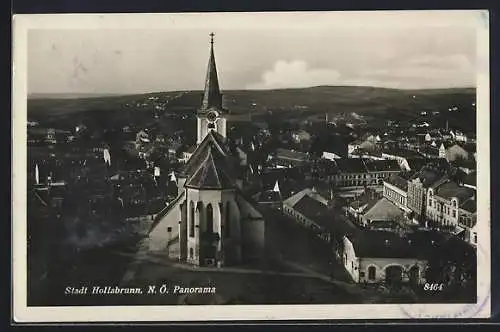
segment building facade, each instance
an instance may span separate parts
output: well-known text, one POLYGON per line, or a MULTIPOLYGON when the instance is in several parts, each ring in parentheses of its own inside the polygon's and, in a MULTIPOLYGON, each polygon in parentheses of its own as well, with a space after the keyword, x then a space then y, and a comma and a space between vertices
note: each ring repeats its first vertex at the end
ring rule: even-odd
POLYGON ((390 201, 402 210, 406 212, 412 211, 408 208, 408 184, 407 180, 397 175, 393 175, 384 181, 383 195, 390 201))
POLYGON ((475 190, 460 185, 450 180, 429 188, 427 194, 426 215, 427 219, 443 226, 458 226, 460 219, 464 225, 469 222, 470 216, 467 206, 470 205, 475 206, 475 190))

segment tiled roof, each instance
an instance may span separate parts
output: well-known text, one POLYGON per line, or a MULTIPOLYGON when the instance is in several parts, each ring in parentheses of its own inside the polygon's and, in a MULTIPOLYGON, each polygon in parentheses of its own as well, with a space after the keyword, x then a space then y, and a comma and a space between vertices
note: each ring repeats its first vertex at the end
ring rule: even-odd
POLYGON ((369 210, 364 214, 364 218, 368 220, 393 220, 403 215, 403 212, 395 205, 386 198, 382 198, 369 210))
POLYGON ((163 209, 158 212, 149 230, 150 231, 152 231, 165 215, 183 199, 185 195, 185 191, 182 191, 173 201, 169 203, 169 205, 164 207, 163 209))
POLYGON ((212 148, 212 145, 208 145, 205 149, 207 150, 206 157, 191 177, 186 182, 186 187, 209 189, 223 189, 234 188, 235 184, 228 170, 229 168, 226 162, 225 156, 221 155, 219 151, 216 148, 212 148))
POLYGON ((371 160, 365 162, 367 170, 370 172, 385 171, 400 171, 401 169, 397 161, 395 160, 371 160))
POLYGON ((477 174, 476 172, 472 172, 472 173, 466 175, 464 179, 464 183, 472 186, 476 186, 477 184, 477 174))
POLYGON ((306 217, 312 220, 315 220, 327 211, 328 207, 322 203, 314 199, 307 195, 305 195, 292 207, 297 211, 306 217))
POLYGON ((280 148, 281 149, 277 149, 276 153, 278 158, 294 160, 299 160, 301 161, 307 159, 308 155, 307 153, 302 152, 298 151, 294 151, 280 148))
POLYGON ((468 199, 461 204, 460 203, 460 208, 471 213, 475 213, 477 210, 477 202, 475 199, 471 198, 469 199, 468 199))
POLYGON ((210 146, 216 150, 221 154, 225 156, 229 156, 229 151, 225 144, 224 139, 221 135, 211 130, 205 137, 204 139, 198 146, 194 152, 191 157, 181 171, 180 176, 188 177, 194 174, 207 155, 207 146, 210 146))
POLYGON ((393 148, 395 149, 387 149, 383 151, 382 152, 382 153, 406 158, 418 158, 423 156, 414 151, 405 149, 393 148))
POLYGON ((443 173, 428 167, 423 167, 419 172, 415 173, 415 175, 411 178, 414 179, 419 178, 423 185, 423 186, 427 188, 431 186, 443 177, 444 175, 443 173))
POLYGON ((264 191, 259 194, 258 195, 257 201, 260 203, 269 202, 276 202, 281 201, 281 198, 280 193, 272 190, 267 190, 265 191, 264 191))
POLYGON ((412 171, 416 171, 420 170, 423 166, 425 166, 429 159, 422 157, 416 157, 412 158, 406 158, 408 165, 412 171))
POLYGON ((335 160, 335 162, 337 166, 337 170, 342 173, 363 173, 367 172, 367 169, 365 163, 363 159, 353 158, 349 158, 347 159, 339 159, 335 160))
POLYGON ((460 202, 469 199, 475 195, 475 190, 467 187, 460 186, 456 183, 452 181, 447 181, 436 188, 435 195, 449 199, 454 197, 458 198, 460 202))
POLYGON ((404 191, 407 191, 408 189, 408 181, 402 177, 398 175, 391 175, 387 180, 387 182, 391 184, 404 191))
POLYGON ((401 237, 397 234, 389 231, 371 230, 364 230, 356 236, 350 238, 355 250, 357 257, 378 258, 418 258, 420 255, 416 247, 410 243, 407 239, 401 237))

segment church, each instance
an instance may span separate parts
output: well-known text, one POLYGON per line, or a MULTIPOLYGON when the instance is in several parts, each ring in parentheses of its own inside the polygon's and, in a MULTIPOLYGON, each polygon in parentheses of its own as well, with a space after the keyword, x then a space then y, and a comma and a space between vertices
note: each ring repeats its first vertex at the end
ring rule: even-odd
POLYGON ((243 194, 243 188, 248 175, 248 167, 245 153, 226 137, 228 111, 223 106, 215 60, 213 35, 211 33, 210 52, 204 90, 201 105, 197 111, 197 136, 196 147, 178 174, 178 195, 170 204, 157 214, 143 248, 149 252, 168 253, 170 257, 186 263, 201 266, 217 266, 234 265, 253 260, 258 260, 264 255, 265 239, 265 220, 252 201, 243 194))

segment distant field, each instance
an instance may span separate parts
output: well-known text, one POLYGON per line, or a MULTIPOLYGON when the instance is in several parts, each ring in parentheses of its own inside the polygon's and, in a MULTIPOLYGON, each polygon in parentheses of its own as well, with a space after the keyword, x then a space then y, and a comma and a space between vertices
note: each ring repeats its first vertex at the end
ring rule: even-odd
MULTIPOLYGON (((224 91, 224 105, 237 120, 250 119, 250 113, 253 120, 266 119, 270 117, 317 120, 324 119, 325 113, 331 115, 354 112, 369 119, 390 119, 401 120, 418 118, 422 111, 432 112, 438 110, 443 118, 451 106, 459 106, 459 111, 450 116, 451 126, 467 129, 474 132, 475 128, 468 128, 475 123, 475 110, 472 104, 475 100, 475 88, 427 90, 402 90, 367 87, 344 87, 322 86, 312 88, 273 90, 224 91)), ((28 116, 33 119, 64 118, 70 115, 74 119, 82 119, 89 118, 89 114, 80 114, 89 111, 101 118, 103 112, 108 113, 104 118, 109 118, 108 122, 117 123, 134 121, 135 114, 145 114, 153 111, 154 104, 147 99, 151 97, 158 97, 159 102, 169 100, 166 113, 183 113, 192 114, 200 104, 202 91, 187 91, 185 92, 165 92, 137 95, 78 98, 32 98, 28 99, 28 116), (142 105, 137 107, 137 102, 142 105)))

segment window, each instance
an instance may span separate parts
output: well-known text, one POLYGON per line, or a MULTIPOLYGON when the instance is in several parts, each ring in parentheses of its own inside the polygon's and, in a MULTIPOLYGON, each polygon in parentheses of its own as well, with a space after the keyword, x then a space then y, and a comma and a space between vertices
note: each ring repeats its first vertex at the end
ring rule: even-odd
POLYGON ((376 268, 374 266, 370 266, 368 269, 368 279, 371 280, 375 280, 376 274, 376 268))
POLYGON ((453 207, 456 208, 457 204, 456 200, 453 200, 452 203, 453 207))
POLYGON ((213 233, 213 211, 211 203, 210 205, 209 203, 206 209, 206 229, 207 233, 213 233))
POLYGON ((477 234, 475 231, 473 234, 473 243, 477 243, 477 234))
POLYGON ((194 251, 192 247, 191 249, 190 247, 189 252, 190 259, 193 259, 194 255, 194 251))
POLYGON ((365 272, 360 272, 360 277, 363 278, 365 277, 365 272))
POLYGON ((190 237, 194 237, 195 220, 194 222, 195 216, 194 204, 191 200, 190 204, 190 208, 189 223, 189 235, 190 237))
POLYGON ((453 218, 456 218, 456 210, 453 210, 452 213, 453 218))
POLYGON ((231 227, 231 213, 230 208, 231 204, 229 201, 227 204, 226 210, 225 227, 225 236, 228 237, 230 236, 231 232, 230 225, 231 227))

